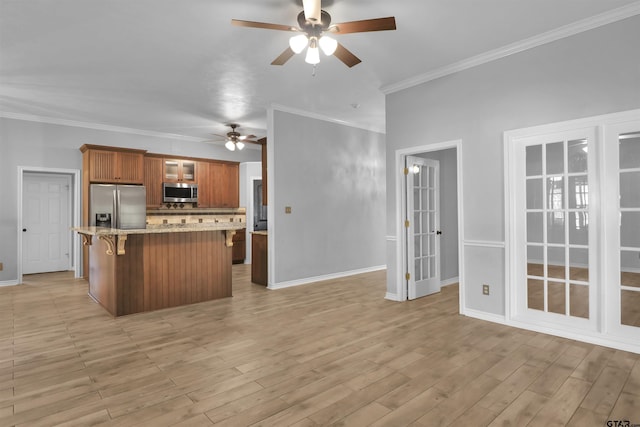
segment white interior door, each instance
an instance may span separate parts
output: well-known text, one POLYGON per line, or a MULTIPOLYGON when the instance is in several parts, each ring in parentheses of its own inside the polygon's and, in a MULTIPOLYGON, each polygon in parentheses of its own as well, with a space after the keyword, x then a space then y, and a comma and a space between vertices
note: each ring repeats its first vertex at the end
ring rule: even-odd
POLYGON ((70 248, 72 236, 70 218, 70 195, 71 177, 66 175, 29 173, 25 173, 23 181, 23 208, 22 212, 23 236, 23 274, 27 274, 67 270, 71 269, 70 258, 70 248))
POLYGON ((439 203, 439 162, 435 160, 407 156, 405 161, 406 179, 406 185, 407 217, 405 222, 407 233, 407 282, 408 298, 413 299, 432 294, 440 291, 440 246, 439 238, 440 234, 439 203))
POLYGON ((613 334, 640 341, 640 120, 607 127, 605 133, 605 183, 604 200, 606 224, 605 259, 605 272, 607 292, 607 328, 613 334))

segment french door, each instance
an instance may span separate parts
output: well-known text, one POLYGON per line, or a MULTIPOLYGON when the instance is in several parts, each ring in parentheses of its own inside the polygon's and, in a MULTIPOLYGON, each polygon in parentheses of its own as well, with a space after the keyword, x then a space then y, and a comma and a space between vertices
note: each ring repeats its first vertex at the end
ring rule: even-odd
POLYGON ((606 236, 604 255, 605 272, 607 332, 630 339, 640 340, 640 121, 632 121, 605 127, 604 162, 607 173, 603 185, 608 190, 604 193, 603 204, 605 208, 606 236))
POLYGON ((406 184, 407 217, 405 222, 407 234, 407 287, 409 299, 414 299, 435 293, 440 291, 440 244, 439 240, 440 230, 439 207, 439 162, 436 160, 407 156, 405 162, 406 184))
POLYGON ((640 110, 603 116, 570 122, 513 131, 506 134, 507 182, 509 249, 509 282, 508 318, 539 327, 574 332, 586 337, 604 338, 614 346, 627 345, 637 349, 640 338, 640 110))
POLYGON ((593 284, 598 273, 596 252, 597 241, 594 223, 598 218, 595 203, 597 181, 595 155, 595 129, 588 128, 557 133, 520 138, 514 141, 515 178, 513 199, 515 199, 515 263, 517 284, 515 288, 515 315, 522 320, 529 320, 540 324, 563 325, 573 328, 592 329, 596 327, 597 289, 593 284))

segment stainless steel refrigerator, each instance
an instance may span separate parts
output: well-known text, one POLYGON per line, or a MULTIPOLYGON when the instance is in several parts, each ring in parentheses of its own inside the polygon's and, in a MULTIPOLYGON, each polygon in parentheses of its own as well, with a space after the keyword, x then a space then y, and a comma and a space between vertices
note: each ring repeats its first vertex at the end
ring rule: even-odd
POLYGON ((89 197, 90 225, 107 227, 121 229, 142 229, 146 228, 146 190, 144 186, 137 185, 90 184, 89 197))

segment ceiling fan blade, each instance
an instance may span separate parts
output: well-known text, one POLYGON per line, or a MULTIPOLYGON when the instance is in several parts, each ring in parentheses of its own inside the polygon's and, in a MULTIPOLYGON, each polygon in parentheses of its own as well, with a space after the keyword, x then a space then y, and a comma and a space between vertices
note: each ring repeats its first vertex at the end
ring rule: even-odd
POLYGON ((350 68, 360 63, 362 61, 342 45, 338 42, 336 50, 334 54, 337 58, 350 68))
POLYGON ((256 136, 254 135, 242 135, 244 136, 240 136, 239 139, 244 141, 244 140, 256 138, 256 136))
POLYGON ((288 47, 270 64, 273 65, 284 65, 291 57, 295 55, 295 52, 289 47, 288 47))
POLYGON ((298 32, 299 30, 298 28, 285 25, 269 23, 232 19, 231 21, 232 25, 244 27, 258 28, 275 30, 284 31, 293 31, 298 32))
POLYGON ((329 31, 339 34, 343 34, 363 32, 394 30, 396 29, 395 17, 387 17, 385 18, 381 18, 340 23, 332 25, 329 29, 329 31))

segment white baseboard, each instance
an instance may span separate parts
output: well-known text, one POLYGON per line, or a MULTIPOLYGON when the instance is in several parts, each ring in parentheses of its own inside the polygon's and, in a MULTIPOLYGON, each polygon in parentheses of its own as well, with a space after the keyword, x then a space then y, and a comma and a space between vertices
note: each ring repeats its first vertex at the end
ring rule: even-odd
POLYGON ((440 286, 443 287, 454 284, 459 283, 459 277, 455 277, 453 278, 452 278, 444 280, 441 281, 440 286))
POLYGON ((467 308, 460 314, 470 317, 495 323, 502 324, 506 324, 505 316, 491 313, 484 312, 467 308))
POLYGON ((0 287, 7 286, 11 286, 18 285, 18 283, 17 278, 16 280, 2 281, 0 281, 0 287))
POLYGON ((319 276, 312 277, 273 284, 271 284, 266 288, 273 290, 281 289, 313 283, 327 280, 331 280, 350 276, 360 274, 378 271, 386 269, 386 264, 381 266, 377 266, 361 269, 353 270, 342 272, 319 276))
POLYGON ((560 337, 573 340, 635 353, 640 354, 640 344, 633 343, 622 339, 616 339, 616 337, 605 336, 599 333, 583 333, 547 327, 516 320, 507 320, 504 316, 470 309, 466 309, 460 314, 470 317, 517 328, 560 337))
POLYGON ((387 292, 385 295, 385 299, 398 302, 402 302, 402 301, 398 295, 399 294, 387 292))

